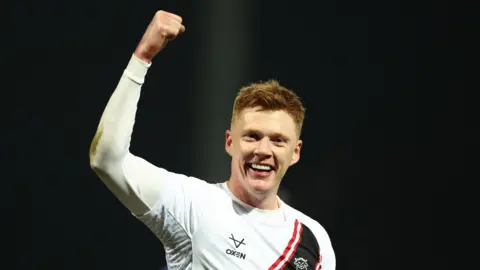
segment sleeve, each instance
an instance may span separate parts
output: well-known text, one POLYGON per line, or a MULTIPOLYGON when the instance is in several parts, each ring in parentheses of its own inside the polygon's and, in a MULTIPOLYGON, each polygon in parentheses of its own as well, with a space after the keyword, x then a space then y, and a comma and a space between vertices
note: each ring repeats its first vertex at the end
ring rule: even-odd
POLYGON ((90 149, 90 165, 95 172, 103 182, 121 202, 125 206, 139 219, 149 227, 164 244, 167 256, 178 256, 168 260, 174 264, 181 265, 185 263, 178 254, 189 251, 190 239, 200 214, 199 207, 195 202, 199 200, 209 185, 204 181, 183 175, 170 172, 163 168, 157 167, 144 159, 133 154, 129 150, 141 88, 150 65, 132 56, 104 110, 95 136, 90 149))
POLYGON ((320 265, 322 270, 335 270, 336 268, 336 256, 329 236, 325 229, 320 225, 318 224, 319 228, 317 229, 320 246, 320 265))
POLYGON ((150 194, 161 194, 155 190, 159 188, 155 181, 161 173, 146 161, 131 154, 129 148, 141 89, 150 64, 145 63, 132 55, 132 56, 105 108, 90 148, 90 164, 93 170, 110 190, 131 212, 139 214, 145 213, 158 199, 150 194), (127 178, 126 167, 132 168, 137 167, 137 175, 131 174, 127 178), (148 176, 142 170, 146 168, 153 174, 148 176))
MULTIPOLYGON (((155 205, 148 211, 144 214, 135 216, 148 227, 163 244, 167 261, 169 265, 172 269, 187 269, 192 259, 192 236, 198 227, 202 218, 205 204, 202 196, 207 196, 211 185, 204 181, 196 178, 170 172, 160 168, 150 167, 151 174, 146 166, 143 171, 151 176, 156 174, 157 180, 161 187, 157 192, 161 192, 155 205)), ((135 175, 140 166, 146 165, 144 162, 128 162, 126 170, 127 177, 135 175)))
POLYGON ((209 184, 202 180, 181 174, 172 173, 165 170, 156 168, 163 179, 168 178, 168 181, 160 181, 162 186, 161 193, 155 205, 148 211, 144 214, 135 216, 141 221, 160 239, 165 246, 173 246, 180 245, 185 239, 189 242, 197 227, 202 214, 202 205, 204 205, 202 198, 208 192, 209 184))

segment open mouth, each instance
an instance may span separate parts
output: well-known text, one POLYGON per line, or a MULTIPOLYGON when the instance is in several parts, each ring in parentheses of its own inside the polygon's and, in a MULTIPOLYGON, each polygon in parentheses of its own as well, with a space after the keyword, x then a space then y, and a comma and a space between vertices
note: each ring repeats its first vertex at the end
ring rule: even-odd
POLYGON ((273 171, 274 169, 272 166, 263 164, 247 164, 247 167, 254 172, 258 173, 267 174, 273 171))

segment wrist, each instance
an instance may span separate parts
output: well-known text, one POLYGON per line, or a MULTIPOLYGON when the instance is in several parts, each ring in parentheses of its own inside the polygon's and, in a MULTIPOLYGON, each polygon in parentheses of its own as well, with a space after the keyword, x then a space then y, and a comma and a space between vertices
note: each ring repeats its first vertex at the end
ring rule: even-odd
POLYGON ((153 55, 140 46, 138 46, 135 51, 134 54, 135 57, 144 62, 147 64, 150 64, 153 58, 153 55))
POLYGON ((132 80, 138 84, 143 84, 147 73, 150 66, 151 66, 151 61, 150 63, 144 62, 146 61, 139 58, 134 54, 133 54, 127 65, 127 66, 124 71, 124 74, 132 80))

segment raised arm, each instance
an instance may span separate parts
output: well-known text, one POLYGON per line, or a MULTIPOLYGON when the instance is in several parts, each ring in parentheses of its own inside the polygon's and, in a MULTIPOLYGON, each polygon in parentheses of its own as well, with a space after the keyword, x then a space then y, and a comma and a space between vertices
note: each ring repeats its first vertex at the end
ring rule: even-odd
POLYGON ((156 202, 160 193, 160 187, 157 181, 166 171, 156 167, 144 160, 130 153, 129 148, 137 109, 137 105, 144 80, 152 60, 157 53, 161 51, 168 41, 174 38, 185 29, 179 16, 159 10, 155 15, 144 34, 126 68, 123 73, 117 86, 105 108, 90 148, 90 164, 93 170, 118 199, 134 214, 140 215, 148 211, 156 202))

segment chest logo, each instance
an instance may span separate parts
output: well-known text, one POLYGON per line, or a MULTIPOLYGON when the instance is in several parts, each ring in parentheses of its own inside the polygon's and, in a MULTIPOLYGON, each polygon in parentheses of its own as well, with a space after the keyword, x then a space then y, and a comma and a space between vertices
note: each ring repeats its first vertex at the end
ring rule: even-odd
POLYGON ((246 254, 235 250, 241 247, 241 245, 246 245, 246 244, 243 237, 241 240, 236 240, 232 233, 230 238, 229 236, 229 239, 233 241, 234 244, 236 249, 232 249, 228 248, 225 250, 226 254, 227 254, 234 257, 245 260, 246 256, 246 254))
POLYGON ((230 235, 232 236, 228 239, 231 239, 234 243, 235 247, 238 248, 243 244, 243 245, 247 245, 244 243, 244 239, 241 240, 241 241, 234 238, 233 234, 230 235))
POLYGON ((301 257, 299 258, 294 258, 294 265, 296 266, 296 270, 303 270, 308 268, 308 261, 305 259, 301 257))

